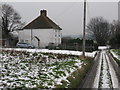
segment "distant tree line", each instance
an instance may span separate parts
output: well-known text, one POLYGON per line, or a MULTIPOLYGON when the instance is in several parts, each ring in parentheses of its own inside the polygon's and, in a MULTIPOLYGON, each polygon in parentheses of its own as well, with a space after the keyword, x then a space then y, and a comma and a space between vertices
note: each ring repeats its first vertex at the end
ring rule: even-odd
MULTIPOLYGON (((76 44, 76 43, 81 45, 83 41, 83 39, 77 38, 65 37, 62 38, 62 43, 72 44, 76 44)), ((92 45, 93 44, 93 40, 88 39, 87 41, 86 39, 86 44, 88 45, 92 45)))
POLYGON ((110 23, 102 17, 95 17, 97 18, 92 18, 89 23, 87 27, 87 33, 88 33, 95 39, 96 43, 98 46, 105 45, 109 45, 113 48, 120 48, 120 22, 119 21, 115 21, 112 23, 110 23))
MULTIPOLYGON (((98 46, 102 46, 109 45, 112 47, 110 48, 120 48, 120 21, 114 21, 111 23, 110 23, 105 19, 102 17, 94 17, 96 18, 92 18, 88 24, 87 27, 87 35, 92 35, 90 36, 94 39, 92 40, 86 40, 86 51, 96 50, 98 46)), ((63 37, 62 39, 62 43, 61 45, 62 49, 78 50, 82 50, 82 44, 83 40, 79 38, 63 37)))
POLYGON ((111 36, 109 40, 109 44, 114 48, 120 48, 120 21, 114 21, 111 25, 111 36))
MULTIPOLYGON (((82 50, 83 39, 77 38, 67 37, 63 37, 62 40, 62 42, 60 46, 60 49, 75 50, 80 51, 82 50)), ((90 40, 86 40, 86 51, 92 51, 96 49, 94 42, 94 40, 92 40, 88 39, 90 40)))

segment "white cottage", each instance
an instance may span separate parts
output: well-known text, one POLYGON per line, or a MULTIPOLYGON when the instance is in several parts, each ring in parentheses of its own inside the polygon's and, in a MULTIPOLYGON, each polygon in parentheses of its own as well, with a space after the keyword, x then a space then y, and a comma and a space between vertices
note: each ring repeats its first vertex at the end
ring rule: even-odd
POLYGON ((49 45, 59 46, 57 45, 61 44, 61 33, 62 35, 61 31, 62 29, 49 18, 47 16, 47 11, 45 10, 41 10, 40 12, 40 16, 39 16, 31 22, 24 27, 23 30, 19 31, 19 42, 26 42, 31 44, 39 48, 44 48, 49 45))

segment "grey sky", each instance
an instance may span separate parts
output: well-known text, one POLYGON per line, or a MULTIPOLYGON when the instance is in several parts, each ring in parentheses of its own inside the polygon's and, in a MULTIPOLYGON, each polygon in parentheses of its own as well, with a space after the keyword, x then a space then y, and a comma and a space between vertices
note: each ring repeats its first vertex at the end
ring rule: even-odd
MULTIPOLYGON (((63 29, 63 35, 78 35, 82 34, 82 30, 83 14, 83 3, 81 2, 9 2, 5 2, 13 6, 16 11, 22 16, 22 21, 28 23, 37 17, 38 17, 40 10, 45 9, 47 10, 47 15, 63 29)), ((100 16, 104 17, 106 19, 111 22, 114 20, 117 20, 118 14, 118 3, 116 2, 91 2, 87 3, 87 22, 89 22, 90 18, 100 16)))

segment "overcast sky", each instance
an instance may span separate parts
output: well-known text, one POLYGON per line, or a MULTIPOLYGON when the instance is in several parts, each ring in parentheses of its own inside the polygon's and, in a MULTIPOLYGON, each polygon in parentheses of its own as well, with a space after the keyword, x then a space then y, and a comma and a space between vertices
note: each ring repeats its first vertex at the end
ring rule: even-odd
MULTIPOLYGON (((83 2, 8 2, 10 3, 6 2, 5 3, 12 5, 15 10, 21 15, 23 21, 27 23, 28 23, 40 15, 40 10, 44 9, 47 10, 47 14, 50 19, 51 19, 63 29, 62 32, 63 35, 78 35, 82 34, 82 29, 83 23, 82 25, 83 19, 83 2)), ((101 16, 108 20, 110 22, 114 21, 112 20, 117 20, 118 16, 118 3, 116 2, 88 2, 87 5, 87 21, 88 23, 91 18, 101 16)))

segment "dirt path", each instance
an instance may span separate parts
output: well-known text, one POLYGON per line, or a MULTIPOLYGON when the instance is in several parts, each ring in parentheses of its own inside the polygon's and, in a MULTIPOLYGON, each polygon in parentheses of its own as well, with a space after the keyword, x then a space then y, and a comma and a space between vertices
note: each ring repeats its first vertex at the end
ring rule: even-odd
POLYGON ((107 50, 102 50, 97 56, 94 61, 94 63, 90 70, 87 74, 84 80, 80 86, 79 88, 95 88, 93 89, 98 88, 120 88, 119 85, 120 87, 120 75, 119 77, 120 73, 118 66, 111 56, 108 52, 107 50))

